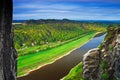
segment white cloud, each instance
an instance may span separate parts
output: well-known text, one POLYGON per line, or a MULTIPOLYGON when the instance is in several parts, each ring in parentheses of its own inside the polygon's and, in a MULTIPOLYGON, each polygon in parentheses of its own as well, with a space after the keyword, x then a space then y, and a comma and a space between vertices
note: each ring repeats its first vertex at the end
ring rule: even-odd
POLYGON ((120 9, 115 7, 112 7, 108 6, 110 7, 97 6, 92 4, 88 5, 87 6, 83 4, 84 5, 73 4, 57 3, 33 3, 35 2, 26 4, 24 3, 17 5, 14 6, 14 19, 42 19, 40 18, 46 19, 50 18, 51 19, 55 18, 58 19, 66 18, 73 19, 118 19, 120 16, 120 9))

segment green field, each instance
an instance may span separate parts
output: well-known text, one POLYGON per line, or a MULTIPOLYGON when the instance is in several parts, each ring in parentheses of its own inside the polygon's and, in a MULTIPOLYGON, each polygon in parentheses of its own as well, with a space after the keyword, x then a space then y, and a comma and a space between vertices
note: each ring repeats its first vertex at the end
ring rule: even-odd
POLYGON ((82 69, 83 65, 82 67, 82 62, 81 62, 73 68, 71 70, 68 75, 63 78, 63 80, 83 80, 82 75, 82 69))
MULTIPOLYGON (((18 60, 18 76, 21 76, 26 74, 30 71, 39 67, 39 66, 43 66, 42 65, 50 63, 54 61, 60 57, 66 54, 70 51, 76 48, 81 46, 92 38, 96 33, 97 32, 89 32, 89 33, 80 38, 76 40, 72 41, 66 43, 53 48, 41 51, 34 54, 30 54, 23 56, 19 57, 18 60)), ((29 47, 28 51, 30 49, 29 47)))
POLYGON ((14 45, 18 52, 18 62, 17 67, 18 65, 17 72, 18 70, 17 76, 22 76, 28 73, 32 70, 37 69, 37 68, 46 64, 54 62, 56 60, 61 57, 65 55, 69 52, 76 48, 81 46, 92 38, 97 32, 106 31, 105 26, 107 25, 96 23, 88 23, 66 20, 68 21, 60 20, 49 20, 35 21, 31 20, 23 24, 15 25, 14 26, 14 45))

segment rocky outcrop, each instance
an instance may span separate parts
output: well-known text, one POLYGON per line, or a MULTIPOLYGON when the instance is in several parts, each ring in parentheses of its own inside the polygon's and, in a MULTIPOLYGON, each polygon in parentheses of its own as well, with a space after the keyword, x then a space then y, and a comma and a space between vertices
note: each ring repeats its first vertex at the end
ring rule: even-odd
POLYGON ((16 69, 17 63, 16 64, 17 60, 17 54, 15 48, 14 50, 13 39, 12 24, 12 0, 1 0, 0 5, 0 80, 16 80, 16 71, 17 73, 16 69))
POLYGON ((93 49, 89 51, 87 51, 89 52, 85 54, 83 60, 83 78, 87 79, 88 80, 120 80, 120 28, 115 28, 112 27, 108 28, 107 34, 104 40, 104 41, 98 49, 93 49))
POLYGON ((99 70, 100 58, 100 53, 98 48, 94 49, 93 49, 89 51, 84 55, 83 62, 84 62, 83 65, 84 65, 83 68, 83 77, 87 79, 91 78, 93 80, 99 80, 100 77, 98 73, 100 69, 99 70))
POLYGON ((119 34, 116 41, 116 44, 113 50, 112 57, 113 61, 111 61, 113 65, 114 64, 115 67, 112 68, 116 71, 115 72, 114 76, 119 80, 120 80, 120 34, 119 34))

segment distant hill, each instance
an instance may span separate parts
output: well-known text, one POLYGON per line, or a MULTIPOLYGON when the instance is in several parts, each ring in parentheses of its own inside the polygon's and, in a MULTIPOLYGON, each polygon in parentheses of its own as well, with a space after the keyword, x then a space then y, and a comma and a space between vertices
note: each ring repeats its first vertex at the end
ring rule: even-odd
POLYGON ((53 23, 62 23, 75 22, 80 22, 78 21, 66 19, 58 20, 60 19, 41 19, 37 20, 31 19, 32 20, 27 20, 26 23, 29 24, 40 24, 53 23))
POLYGON ((28 20, 13 20, 13 23, 23 23, 27 21, 28 20))
POLYGON ((37 24, 50 23, 66 23, 70 22, 77 23, 98 23, 109 24, 107 25, 112 24, 120 24, 120 20, 76 20, 62 19, 39 19, 37 20, 32 19, 28 20, 13 20, 13 23, 22 23, 33 24, 37 24))
POLYGON ((112 24, 120 24, 120 20, 79 20, 77 21, 83 22, 96 23, 100 23, 109 24, 107 25, 112 24))

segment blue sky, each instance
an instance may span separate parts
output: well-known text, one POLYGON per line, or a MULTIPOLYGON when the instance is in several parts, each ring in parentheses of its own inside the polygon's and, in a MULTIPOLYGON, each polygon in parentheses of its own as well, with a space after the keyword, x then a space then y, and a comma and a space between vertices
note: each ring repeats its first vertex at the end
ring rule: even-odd
POLYGON ((14 0, 14 12, 13 19, 16 20, 34 19, 61 19, 66 18, 74 20, 120 20, 120 0, 14 0))

